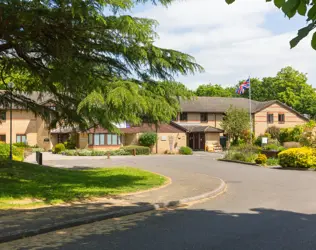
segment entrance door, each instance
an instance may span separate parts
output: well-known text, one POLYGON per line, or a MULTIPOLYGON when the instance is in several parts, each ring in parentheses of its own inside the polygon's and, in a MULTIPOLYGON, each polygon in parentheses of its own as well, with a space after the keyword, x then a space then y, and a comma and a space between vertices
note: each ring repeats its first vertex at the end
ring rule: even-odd
POLYGON ((190 133, 189 136, 189 147, 196 151, 203 150, 205 150, 205 133, 190 133))

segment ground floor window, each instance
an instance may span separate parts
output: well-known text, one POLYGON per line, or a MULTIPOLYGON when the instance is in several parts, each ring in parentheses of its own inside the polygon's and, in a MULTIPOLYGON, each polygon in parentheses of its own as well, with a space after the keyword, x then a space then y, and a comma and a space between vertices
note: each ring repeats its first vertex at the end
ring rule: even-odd
POLYGON ((116 134, 107 134, 97 133, 95 134, 88 134, 88 144, 91 145, 99 146, 104 145, 120 145, 121 143, 120 136, 116 134))
POLYGON ((16 142, 19 143, 26 143, 27 142, 27 138, 26 135, 23 135, 19 134, 21 135, 16 135, 16 142))
POLYGON ((0 142, 6 142, 6 135, 0 135, 0 142))

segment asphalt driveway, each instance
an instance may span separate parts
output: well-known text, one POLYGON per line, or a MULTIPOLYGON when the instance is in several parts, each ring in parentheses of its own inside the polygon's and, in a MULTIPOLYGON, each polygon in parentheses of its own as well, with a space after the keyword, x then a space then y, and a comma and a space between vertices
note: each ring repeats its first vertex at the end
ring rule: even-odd
POLYGON ((270 249, 316 249, 316 201, 315 197, 316 183, 316 172, 276 170, 252 166, 221 162, 216 161, 215 155, 196 155, 188 156, 120 157, 109 160, 103 159, 94 160, 81 158, 79 161, 61 160, 52 161, 49 163, 65 167, 94 167, 123 165, 134 166, 168 175, 168 171, 192 173, 192 181, 199 183, 198 178, 194 178, 195 174, 205 174, 222 178, 229 185, 226 193, 214 199, 195 204, 187 208, 159 211, 124 217, 117 220, 108 220, 57 232, 50 233, 5 244, 2 249, 138 249, 208 249, 270 249))

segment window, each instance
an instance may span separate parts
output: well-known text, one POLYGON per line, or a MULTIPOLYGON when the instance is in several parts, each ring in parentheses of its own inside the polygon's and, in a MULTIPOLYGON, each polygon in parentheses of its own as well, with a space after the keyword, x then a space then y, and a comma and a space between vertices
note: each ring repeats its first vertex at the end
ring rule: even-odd
POLYGON ((180 121, 187 121, 187 118, 188 116, 186 112, 184 113, 180 113, 180 121))
POLYGON ((267 114, 267 121, 269 124, 273 124, 274 122, 274 118, 273 114, 267 114))
POLYGON ((201 113, 200 116, 200 121, 203 122, 208 122, 208 114, 206 113, 201 113))
POLYGON ((0 142, 6 142, 6 135, 0 135, 0 142))
POLYGON ((94 145, 105 145, 105 134, 94 134, 94 145))
POLYGON ((285 114, 278 114, 278 122, 280 123, 284 123, 285 121, 285 114))
POLYGON ((121 144, 120 137, 116 134, 88 134, 88 145, 93 145, 97 146, 104 145, 119 145, 121 144))
POLYGON ((19 143, 26 143, 27 142, 27 138, 26 135, 16 135, 16 142, 19 143))
POLYGON ((0 111, 0 120, 6 120, 6 111, 0 111))
POLYGON ((88 145, 93 145, 93 134, 88 134, 88 145))

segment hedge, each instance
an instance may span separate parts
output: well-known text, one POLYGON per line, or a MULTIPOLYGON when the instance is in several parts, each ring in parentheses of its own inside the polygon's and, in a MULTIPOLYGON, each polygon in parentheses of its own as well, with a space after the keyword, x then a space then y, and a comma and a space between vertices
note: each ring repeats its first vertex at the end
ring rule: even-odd
POLYGON ((149 155, 151 151, 152 150, 148 147, 135 145, 130 145, 132 146, 126 146, 119 148, 122 149, 128 152, 132 155, 134 151, 135 148, 136 152, 136 155, 149 155))
MULTIPOLYGON (((13 160, 19 161, 23 161, 24 159, 24 149, 22 148, 17 148, 17 147, 12 145, 12 150, 13 160)), ((1 158, 5 158, 7 159, 9 158, 10 150, 10 145, 5 143, 0 143, 0 154, 1 158)))
POLYGON ((282 167, 303 168, 316 168, 316 149, 304 147, 302 148, 292 148, 279 153, 278 157, 279 159, 279 163, 282 167))

